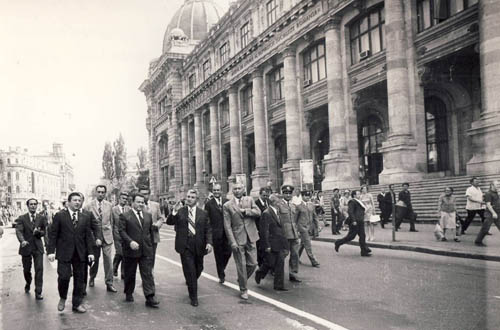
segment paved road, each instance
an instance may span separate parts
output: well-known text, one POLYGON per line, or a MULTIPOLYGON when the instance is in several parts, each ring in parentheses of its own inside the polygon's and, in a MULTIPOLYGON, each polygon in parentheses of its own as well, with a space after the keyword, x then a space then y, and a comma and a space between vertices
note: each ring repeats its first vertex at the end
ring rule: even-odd
MULTIPOLYGON (((236 276, 234 261, 230 261, 227 272, 227 286, 220 286, 212 276, 216 275, 213 254, 205 257, 205 270, 208 275, 200 279, 199 288, 200 307, 190 307, 178 256, 173 250, 173 231, 161 229, 163 241, 159 247, 155 275, 161 308, 157 310, 146 309, 139 284, 135 295, 136 301, 132 304, 123 302, 124 295, 106 293, 101 268, 94 288, 89 288, 87 303, 90 309, 86 315, 75 315, 69 310, 59 314, 55 308, 58 302, 55 265, 45 262, 44 302, 35 302, 33 293, 26 295, 23 291, 22 269, 17 251, 18 244, 12 231, 8 231, 0 241, 2 286, 1 305, 2 329, 135 329, 141 326, 174 329, 323 329, 329 328, 348 329, 500 329, 500 289, 500 263, 435 256, 401 251, 374 249, 374 256, 370 258, 359 258, 359 247, 343 246, 339 254, 333 253, 331 244, 315 242, 314 248, 321 265, 320 269, 311 268, 303 254, 300 272, 304 282, 296 285, 286 282, 291 291, 279 294, 272 289, 272 278, 263 280, 258 287, 251 277, 249 288, 259 297, 252 296, 248 302, 241 301, 235 288, 236 276)), ((119 291, 123 289, 122 281, 116 280, 119 291)))

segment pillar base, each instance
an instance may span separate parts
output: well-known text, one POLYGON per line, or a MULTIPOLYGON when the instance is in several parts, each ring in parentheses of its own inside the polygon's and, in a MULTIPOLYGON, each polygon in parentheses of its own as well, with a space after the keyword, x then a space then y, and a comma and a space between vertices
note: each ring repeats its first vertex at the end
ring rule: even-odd
POLYGON ((468 132, 468 133, 472 140, 472 144, 473 156, 467 164, 467 174, 472 175, 495 174, 500 174, 500 150, 498 147, 498 141, 500 141, 500 113, 488 113, 488 116, 482 115, 480 120, 473 122, 468 132))
POLYGON ((254 197, 258 197, 259 196, 259 192, 262 187, 266 187, 269 180, 269 172, 265 169, 260 169, 258 168, 253 171, 251 176, 252 182, 252 189, 250 193, 250 196, 254 197))
MULTIPOLYGON (((299 160, 288 160, 283 166, 281 170, 283 174, 283 184, 291 185, 297 189, 301 188, 300 187, 300 164, 299 160)), ((278 190, 281 191, 281 187, 278 187, 278 190)))
POLYGON ((379 184, 387 184, 397 182, 410 182, 422 180, 425 174, 426 164, 418 163, 417 143, 408 136, 403 135, 391 136, 384 142, 382 147, 384 168, 379 177, 379 184))
POLYGON ((325 156, 323 162, 325 166, 324 180, 322 182, 322 191, 331 190, 337 188, 341 189, 354 187, 359 186, 359 178, 353 176, 351 172, 351 160, 348 154, 344 152, 331 152, 325 156))

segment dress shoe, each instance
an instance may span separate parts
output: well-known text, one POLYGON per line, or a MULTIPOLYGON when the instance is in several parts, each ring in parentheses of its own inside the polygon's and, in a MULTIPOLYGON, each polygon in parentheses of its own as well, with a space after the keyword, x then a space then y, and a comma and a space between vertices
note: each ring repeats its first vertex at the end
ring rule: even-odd
POLYGON ((288 279, 292 282, 300 283, 303 281, 301 280, 296 277, 291 277, 288 279))
POLYGON ((408 230, 411 232, 418 232, 418 230, 414 229, 412 230, 408 230))
POLYGON ((118 272, 116 271, 117 270, 113 271, 113 276, 116 277, 118 276, 118 272))
POLYGON ((262 278, 260 273, 258 270, 255 274, 255 282, 258 284, 260 284, 262 278))
POLYGON ((486 235, 493 235, 489 232, 487 232, 486 235))
POLYGON ((481 242, 475 242, 473 243, 477 246, 485 247, 487 245, 481 242))
POLYGON ((225 278, 223 277, 219 279, 219 283, 222 284, 225 282, 225 278))
POLYGON ((65 304, 66 300, 61 298, 59 301, 57 309, 59 310, 57 311, 63 311, 65 308, 65 304))
POLYGON ((340 231, 336 231, 337 236, 338 235, 341 235, 340 231))
POLYGON ((30 284, 26 284, 24 288, 25 292, 25 293, 29 293, 30 289, 30 284))
POLYGON ((371 249, 367 247, 366 250, 366 252, 370 253, 373 251, 371 249))
POLYGON ((127 294, 125 300, 127 302, 134 302, 134 299, 132 294, 127 294))
POLYGON ((246 300, 250 299, 249 298, 247 292, 242 292, 240 295, 241 299, 246 300))
POLYGON ((86 311, 87 311, 85 307, 81 305, 77 306, 73 306, 72 310, 74 311, 72 312, 81 313, 86 313, 86 311))
POLYGON ((89 287, 94 287, 95 283, 94 282, 94 278, 90 278, 89 283, 89 287))
POLYGON ((148 297, 146 300, 145 305, 148 307, 154 308, 158 308, 159 302, 153 295, 152 297, 148 297))
POLYGON ((40 293, 36 293, 35 297, 37 301, 38 300, 43 300, 43 295, 40 293))
POLYGON ((369 252, 365 252, 361 253, 361 256, 364 257, 370 257, 371 255, 371 253, 369 252))
POLYGON ((313 262, 312 267, 316 268, 320 268, 320 263, 316 263, 318 262, 314 263, 313 262))
POLYGON ((117 292, 116 288, 112 285, 108 285, 107 287, 107 291, 110 292, 116 293, 117 292))
POLYGON ((289 290, 283 287, 279 288, 274 288, 274 290, 279 291, 289 291, 289 290))
POLYGON ((335 251, 338 252, 339 252, 339 248, 340 246, 339 243, 338 245, 336 241, 335 244, 335 251))
POLYGON ((190 303, 193 307, 197 307, 199 305, 198 300, 197 298, 191 298, 191 302, 190 303))

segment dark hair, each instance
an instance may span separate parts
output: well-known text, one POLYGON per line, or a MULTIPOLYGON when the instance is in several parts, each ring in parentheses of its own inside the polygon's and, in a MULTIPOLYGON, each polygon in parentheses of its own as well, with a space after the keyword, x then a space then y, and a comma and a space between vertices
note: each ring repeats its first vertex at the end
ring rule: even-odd
POLYGON ((407 182, 406 182, 402 184, 402 186, 406 186, 405 185, 409 187, 411 185, 407 182))
POLYGON ((120 192, 119 197, 124 196, 128 197, 130 195, 126 192, 120 192))
POLYGON ((478 177, 472 177, 470 180, 470 184, 472 184, 474 180, 478 179, 476 178, 478 177))
POLYGON ((38 200, 35 198, 29 198, 28 200, 27 198, 26 205, 27 206, 29 206, 29 202, 32 200, 36 201, 37 205, 38 204, 38 200))
POLYGON ((333 192, 339 191, 339 188, 335 188, 334 187, 333 192))
POLYGON ((145 185, 142 185, 138 187, 138 191, 145 190, 147 190, 149 193, 150 191, 149 187, 145 185))
POLYGON ((265 192, 271 193, 269 188, 267 187, 261 187, 259 191, 259 195, 260 195, 265 192))
POLYGON ((445 190, 448 189, 450 189, 453 194, 454 190, 451 186, 447 186, 446 185, 445 190))
POLYGON ((73 192, 69 194, 68 198, 68 202, 71 202, 71 200, 73 196, 77 196, 83 198, 83 194, 82 194, 78 192, 73 192))
POLYGON ((133 195, 132 193, 132 201, 135 202, 137 196, 138 197, 143 197, 141 198, 145 199, 145 196, 142 194, 138 193, 134 193, 133 195))
POLYGON ((354 198, 356 194, 359 190, 352 190, 351 193, 351 197, 354 198))
POLYGON ((394 185, 393 184, 389 184, 388 187, 389 189, 393 188, 394 185))
POLYGON ((98 188, 104 188, 106 194, 107 190, 107 187, 105 185, 99 184, 101 185, 97 185, 95 189, 97 191, 98 188))

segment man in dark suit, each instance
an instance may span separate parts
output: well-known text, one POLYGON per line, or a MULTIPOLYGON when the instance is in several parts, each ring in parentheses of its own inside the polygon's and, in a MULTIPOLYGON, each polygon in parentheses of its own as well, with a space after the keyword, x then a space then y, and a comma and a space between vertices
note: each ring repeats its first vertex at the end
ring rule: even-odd
MULTIPOLYGON (((260 208, 261 214, 267 209, 269 202, 269 198, 270 192, 268 188, 266 187, 261 187, 259 193, 259 198, 255 201, 256 205, 260 208)), ((264 263, 265 259, 265 251, 262 244, 260 239, 256 242, 257 256, 257 262, 259 267, 264 263)), ((259 237, 261 236, 260 233, 260 219, 257 219, 256 222, 257 229, 259 233, 259 237)))
POLYGON ((212 191, 214 198, 208 201, 205 206, 205 211, 207 212, 212 232, 213 246, 218 278, 221 285, 225 280, 225 270, 232 253, 231 247, 229 245, 227 237, 224 229, 223 206, 227 199, 222 196, 221 185, 217 183, 213 185, 212 191))
POLYGON ((172 212, 167 218, 167 224, 176 226, 175 249, 180 255, 184 275, 188 288, 189 295, 192 306, 198 306, 197 287, 197 281, 203 270, 203 261, 204 255, 212 252, 212 231, 207 214, 204 210, 196 206, 198 199, 197 190, 191 189, 187 191, 186 200, 186 206, 182 206, 182 203, 177 203, 172 212))
POLYGON ((413 211, 411 199, 411 194, 408 189, 409 189, 409 183, 402 183, 402 190, 398 196, 398 202, 397 209, 399 211, 395 213, 396 219, 396 231, 399 230, 402 223, 405 218, 409 220, 410 224, 410 232, 419 232, 415 229, 416 213, 413 211))
POLYGON ((382 220, 381 219, 382 228, 384 228, 384 224, 389 223, 391 223, 390 218, 393 212, 393 208, 396 203, 396 195, 394 191, 394 187, 392 183, 388 185, 389 190, 385 193, 383 202, 384 208, 384 212, 385 213, 381 214, 382 220))
POLYGON ((124 292, 126 295, 126 302, 134 302, 133 294, 135 287, 137 266, 139 266, 142 281, 143 291, 146 298, 145 306, 153 308, 158 308, 159 303, 155 297, 155 287, 154 278, 152 272, 154 251, 153 246, 153 227, 151 214, 144 211, 145 199, 143 195, 139 194, 135 194, 132 198, 132 208, 127 212, 120 215, 120 226, 119 230, 122 244, 124 269, 124 292))
POLYGON ((128 197, 128 193, 122 191, 119 196, 119 203, 112 208, 113 222, 113 237, 115 249, 115 255, 113 259, 113 272, 114 276, 118 276, 118 268, 121 263, 121 278, 124 279, 123 253, 121 242, 121 239, 119 231, 120 219, 120 215, 126 212, 130 209, 127 203, 128 197))
POLYGON ((262 266, 260 266, 255 275, 255 280, 259 285, 261 280, 265 277, 270 270, 274 270, 274 289, 280 291, 287 291, 284 285, 284 261, 289 252, 288 249, 288 240, 286 237, 285 232, 282 226, 281 220, 278 214, 278 206, 280 202, 279 196, 273 195, 269 196, 269 206, 262 214, 261 219, 261 241, 266 253, 265 261, 262 266))
POLYGON ((348 203, 348 211, 349 219, 348 217, 349 230, 348 234, 343 238, 335 242, 335 251, 338 252, 341 245, 342 245, 354 239, 358 234, 359 238, 359 243, 361 250, 361 256, 366 257, 371 256, 371 250, 367 247, 365 238, 364 223, 364 215, 366 207, 363 202, 359 200, 360 194, 360 190, 352 190, 351 195, 352 199, 348 203))
POLYGON ((31 270, 32 260, 34 264, 35 278, 35 295, 37 300, 42 300, 43 272, 43 255, 44 251, 42 239, 45 235, 47 227, 47 218, 41 214, 35 214, 39 203, 35 198, 29 198, 26 203, 29 212, 19 217, 16 221, 16 235, 20 243, 19 253, 22 257, 23 270, 26 283, 25 288, 26 293, 30 292, 30 287, 32 280, 31 270))
POLYGON ((87 261, 91 264, 94 260, 95 241, 91 229, 91 217, 88 213, 80 212, 82 204, 81 194, 77 192, 73 192, 68 196, 67 209, 62 210, 55 215, 50 230, 49 237, 48 258, 51 263, 57 258, 58 288, 60 299, 58 306, 58 311, 64 311, 70 279, 73 274, 73 294, 72 299, 73 311, 79 313, 86 313, 85 307, 81 305, 85 289, 85 276, 87 261))

